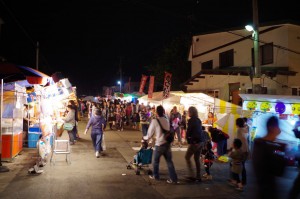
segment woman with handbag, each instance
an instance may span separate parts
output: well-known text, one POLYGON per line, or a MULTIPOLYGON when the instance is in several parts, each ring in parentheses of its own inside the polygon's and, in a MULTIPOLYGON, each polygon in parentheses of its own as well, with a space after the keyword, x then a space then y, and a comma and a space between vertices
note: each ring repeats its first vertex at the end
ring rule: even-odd
POLYGON ((70 143, 71 145, 75 144, 74 139, 75 141, 74 134, 75 126, 76 122, 75 117, 75 110, 73 106, 68 104, 67 109, 68 112, 66 116, 61 119, 64 121, 64 129, 67 130, 69 137, 70 143))

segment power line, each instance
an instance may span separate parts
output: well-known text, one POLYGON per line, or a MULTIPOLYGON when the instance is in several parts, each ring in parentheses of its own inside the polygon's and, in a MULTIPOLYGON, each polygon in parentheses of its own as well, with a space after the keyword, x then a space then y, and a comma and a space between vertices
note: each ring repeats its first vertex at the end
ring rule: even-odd
MULTIPOLYGON (((37 47, 37 42, 35 41, 34 40, 26 30, 17 18, 13 13, 9 7, 8 7, 4 1, 5 0, 0 0, 1 4, 2 4, 9 14, 10 16, 21 30, 24 34, 29 40, 34 48, 36 49, 37 47)), ((46 68, 50 68, 48 67, 49 63, 46 58, 42 53, 39 53, 39 57, 40 55, 42 59, 46 64, 46 68)))
POLYGON ((36 47, 36 43, 25 29, 21 24, 14 14, 13 13, 8 7, 4 1, 2 0, 0 0, 2 4, 7 11, 14 21, 22 31, 25 35, 30 41, 34 47, 36 47))

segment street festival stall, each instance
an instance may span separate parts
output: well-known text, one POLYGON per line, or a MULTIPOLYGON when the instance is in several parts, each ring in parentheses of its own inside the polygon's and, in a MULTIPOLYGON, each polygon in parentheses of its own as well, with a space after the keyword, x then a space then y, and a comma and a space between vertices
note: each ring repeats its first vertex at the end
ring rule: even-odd
POLYGON ((239 94, 243 100, 243 110, 250 112, 249 116, 252 120, 252 124, 250 132, 251 141, 253 142, 254 138, 259 137, 263 137, 266 133, 266 122, 269 117, 273 116, 277 116, 279 119, 279 121, 281 132, 278 137, 278 141, 286 143, 288 147, 288 151, 297 151, 299 144, 299 139, 295 137, 293 130, 296 122, 299 121, 300 109, 300 96, 270 95, 243 94, 242 94, 239 94))
POLYGON ((63 131, 63 122, 61 118, 62 117, 63 117, 69 100, 74 100, 76 104, 77 99, 76 94, 76 88, 72 86, 68 79, 66 78, 59 80, 58 82, 53 85, 46 87, 42 94, 42 97, 41 112, 43 116, 44 120, 44 125, 50 126, 52 129, 52 131, 56 137, 60 137, 63 131))
POLYGON ((187 111, 190 106, 195 106, 198 111, 199 117, 202 121, 206 120, 209 112, 213 112, 218 120, 213 124, 218 126, 217 127, 229 135, 229 139, 228 142, 231 143, 237 131, 235 123, 236 119, 242 116, 242 107, 236 105, 217 98, 212 97, 203 93, 185 93, 181 91, 171 91, 169 96, 167 99, 163 99, 163 92, 154 92, 152 98, 148 98, 148 95, 142 96, 144 97, 139 98, 139 102, 146 105, 149 101, 151 105, 163 105, 168 115, 173 107, 173 106, 177 106, 179 112, 187 111))
MULTIPOLYGON (((66 109, 67 104, 70 99, 76 101, 76 88, 72 87, 68 79, 63 79, 58 82, 49 86, 44 87, 38 84, 29 84, 26 80, 8 83, 4 84, 3 100, 2 125, 2 158, 5 160, 11 160, 23 149, 23 107, 25 103, 32 108, 29 109, 31 121, 28 130, 28 148, 37 148, 37 143, 42 134, 45 139, 43 144, 45 144, 47 149, 48 154, 56 134, 57 132, 59 137, 63 131, 62 126, 63 123, 61 119, 66 109), (26 87, 33 87, 27 93, 26 91, 26 87), (60 131, 57 131, 57 126, 60 131)), ((47 155, 44 152, 43 155, 47 155)))
POLYGON ((26 104, 26 97, 25 93, 26 89, 14 82, 12 83, 8 83, 4 84, 3 89, 3 97, 2 106, 3 108, 1 121, 2 123, 1 128, 2 126, 2 160, 12 160, 16 156, 22 151, 23 144, 22 140, 23 134, 23 104, 26 104))
MULTIPOLYGON (((35 90, 35 92, 38 91, 40 96, 38 97, 41 99, 39 103, 39 112, 40 122, 38 126, 41 133, 37 133, 37 131, 32 132, 31 141, 34 148, 37 147, 40 158, 41 156, 41 161, 36 163, 39 164, 44 164, 44 160, 51 151, 51 146, 53 147, 54 140, 58 139, 64 131, 63 126, 64 121, 60 118, 64 116, 69 99, 76 101, 76 88, 71 86, 70 81, 67 78, 59 80, 59 81, 41 89, 42 90, 35 90), (39 137, 42 133, 44 139, 40 141, 39 137)), ((37 165, 36 165, 28 171, 31 173, 40 173, 44 171, 38 169, 37 165)), ((37 101, 32 101, 35 103, 37 101)))

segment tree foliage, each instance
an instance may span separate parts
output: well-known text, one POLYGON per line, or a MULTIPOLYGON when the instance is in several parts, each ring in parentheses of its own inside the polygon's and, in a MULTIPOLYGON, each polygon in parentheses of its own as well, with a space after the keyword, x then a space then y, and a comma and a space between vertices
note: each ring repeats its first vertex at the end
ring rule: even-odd
POLYGON ((159 51, 154 60, 155 63, 147 67, 147 69, 150 73, 150 75, 155 75, 155 80, 158 85, 158 88, 162 87, 164 78, 164 71, 172 73, 172 86, 171 90, 180 90, 180 85, 184 82, 189 78, 191 73, 190 64, 188 60, 188 56, 190 45, 190 39, 188 35, 177 37, 172 40, 160 51, 159 51))

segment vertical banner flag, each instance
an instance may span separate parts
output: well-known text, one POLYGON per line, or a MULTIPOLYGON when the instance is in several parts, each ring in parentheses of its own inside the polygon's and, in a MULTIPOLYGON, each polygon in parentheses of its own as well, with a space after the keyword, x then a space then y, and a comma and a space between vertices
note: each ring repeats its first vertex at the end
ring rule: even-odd
POLYGON ((148 76, 144 75, 142 75, 141 82, 140 81, 140 86, 139 93, 142 94, 147 80, 148 76))
POLYGON ((163 99, 165 99, 169 97, 171 86, 171 80, 172 74, 167 72, 165 72, 163 92, 163 99))
POLYGON ((154 76, 150 76, 149 84, 148 93, 148 98, 152 98, 153 94, 154 86, 154 81, 155 77, 154 76))

